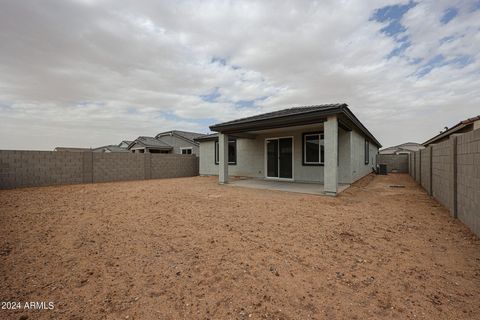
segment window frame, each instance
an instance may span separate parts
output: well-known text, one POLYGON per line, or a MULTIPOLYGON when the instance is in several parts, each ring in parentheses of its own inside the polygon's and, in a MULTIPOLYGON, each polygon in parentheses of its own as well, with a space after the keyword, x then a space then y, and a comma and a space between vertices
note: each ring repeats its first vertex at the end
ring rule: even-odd
MULTIPOLYGON (((230 161, 230 159, 228 159, 228 165, 236 165, 237 163, 237 139, 229 139, 228 142, 230 146, 230 143, 233 143, 235 152, 235 157, 234 161, 230 161)), ((214 142, 214 164, 217 165, 219 164, 219 142, 220 141, 216 140, 214 142)))
POLYGON ((180 149, 180 153, 183 155, 189 155, 193 154, 193 148, 191 147, 181 147, 180 149), (190 153, 183 153, 184 150, 190 150, 190 153))
MULTIPOLYGON (((324 132, 322 131, 318 131, 314 132, 306 132, 302 134, 302 166, 324 166, 325 160, 324 158, 322 163, 322 144, 319 144, 319 162, 307 162, 306 159, 306 150, 307 152, 306 143, 306 137, 309 136, 315 136, 315 135, 319 136, 319 141, 325 141, 324 136, 324 132)), ((325 148, 323 143, 324 154, 325 152, 325 148)))
POLYGON ((369 143, 368 139, 365 138, 364 147, 364 161, 365 165, 367 165, 369 164, 370 152, 369 147, 369 143))

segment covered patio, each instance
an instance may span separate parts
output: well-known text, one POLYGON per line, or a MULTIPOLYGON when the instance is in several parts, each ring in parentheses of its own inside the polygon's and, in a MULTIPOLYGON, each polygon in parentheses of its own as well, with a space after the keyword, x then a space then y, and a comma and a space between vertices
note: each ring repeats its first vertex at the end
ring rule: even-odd
MULTIPOLYGON (((251 178, 231 178, 228 184, 228 186, 270 190, 279 191, 299 193, 307 194, 320 195, 325 195, 324 186, 316 183, 308 183, 296 182, 280 181, 270 180, 251 178)), ((342 192, 350 186, 349 184, 338 184, 337 194, 342 192)))
POLYGON ((353 182, 370 173, 375 166, 375 157, 381 145, 344 104, 325 104, 290 108, 222 123, 209 126, 214 133, 198 138, 200 155, 199 171, 200 175, 218 175, 219 184, 231 184, 239 186, 315 194, 323 194, 335 196, 353 182), (239 181, 232 179, 234 177, 246 177, 255 179, 239 181))
MULTIPOLYGON (((332 114, 330 108, 322 109, 320 114, 310 115, 290 115, 286 117, 255 120, 241 121, 212 126, 211 129, 218 132, 219 159, 218 163, 219 175, 219 183, 224 184, 229 183, 229 145, 231 138, 255 140, 260 141, 261 149, 255 148, 252 152, 252 158, 261 157, 265 165, 264 175, 265 181, 259 180, 253 185, 267 187, 271 189, 283 190, 288 189, 310 191, 304 193, 335 195, 339 192, 339 165, 348 159, 339 159, 339 129, 343 127, 346 132, 352 131, 336 114, 332 114), (308 164, 299 165, 305 155, 295 157, 295 153, 301 148, 303 141, 296 143, 297 150, 295 150, 295 132, 311 132, 322 136, 322 140, 318 142, 317 150, 319 155, 318 163, 312 165, 308 164), (315 184, 309 183, 310 178, 317 175, 321 178, 315 184), (306 181, 299 181, 298 177, 303 173, 306 181), (324 159, 320 159, 320 147, 324 153, 324 159), (317 171, 313 174, 309 172, 317 171)), ((334 105, 335 111, 338 106, 334 105)), ((251 183, 245 183, 243 184, 252 185, 251 183)))

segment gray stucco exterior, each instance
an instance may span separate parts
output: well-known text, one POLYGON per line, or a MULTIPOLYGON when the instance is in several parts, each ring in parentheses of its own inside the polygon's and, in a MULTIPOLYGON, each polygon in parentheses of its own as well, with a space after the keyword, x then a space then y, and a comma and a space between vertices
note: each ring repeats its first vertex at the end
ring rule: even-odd
MULTIPOLYGON (((324 183, 325 174, 324 170, 325 166, 314 166, 304 165, 302 160, 303 144, 303 134, 311 132, 324 132, 324 124, 319 124, 272 130, 258 133, 252 138, 237 138, 236 164, 228 166, 228 174, 232 176, 241 176, 259 178, 265 178, 266 156, 265 146, 267 138, 293 137, 293 181, 301 182, 324 183)), ((338 132, 338 183, 345 184, 350 184, 371 172, 376 165, 376 156, 379 148, 373 143, 369 142, 369 164, 364 163, 365 137, 360 131, 355 129, 348 131, 339 127, 338 132)), ((199 170, 200 175, 219 175, 219 165, 215 163, 215 140, 207 141, 200 141, 199 154, 200 159, 199 170)))

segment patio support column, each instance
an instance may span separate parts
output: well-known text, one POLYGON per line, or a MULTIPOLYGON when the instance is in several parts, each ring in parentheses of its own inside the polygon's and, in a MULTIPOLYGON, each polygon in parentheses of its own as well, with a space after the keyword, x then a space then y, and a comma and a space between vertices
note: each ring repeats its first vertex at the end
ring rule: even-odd
POLYGON ((325 194, 334 196, 337 194, 338 184, 338 123, 337 116, 328 116, 327 120, 324 124, 324 143, 325 147, 324 172, 324 190, 325 194))
POLYGON ((228 183, 228 135, 220 133, 219 134, 219 183, 222 184, 228 183))

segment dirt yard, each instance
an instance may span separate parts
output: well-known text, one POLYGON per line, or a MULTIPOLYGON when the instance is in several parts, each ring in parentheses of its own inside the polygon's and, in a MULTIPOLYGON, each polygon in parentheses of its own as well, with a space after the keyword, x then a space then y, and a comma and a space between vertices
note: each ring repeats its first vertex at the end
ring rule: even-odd
POLYGON ((204 177, 22 189, 0 192, 0 301, 20 301, 22 310, 0 310, 0 319, 314 319, 480 319, 480 240, 423 191, 406 175, 390 175, 365 178, 336 198, 217 185, 215 178, 204 177), (54 302, 54 310, 24 310, 27 301, 54 302), (404 185, 406 188, 394 188, 390 185, 404 185))

